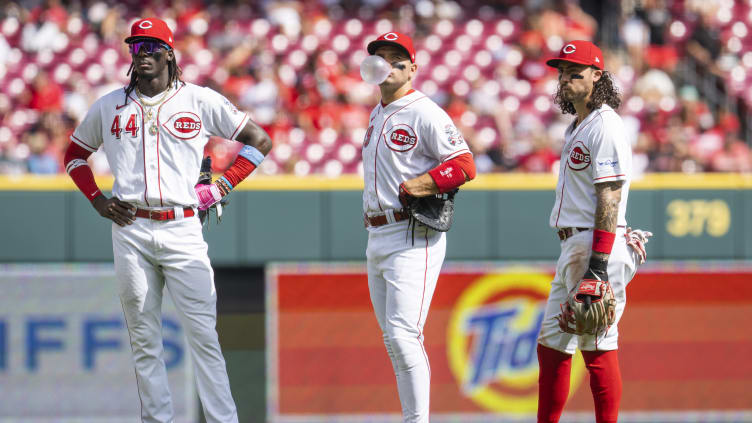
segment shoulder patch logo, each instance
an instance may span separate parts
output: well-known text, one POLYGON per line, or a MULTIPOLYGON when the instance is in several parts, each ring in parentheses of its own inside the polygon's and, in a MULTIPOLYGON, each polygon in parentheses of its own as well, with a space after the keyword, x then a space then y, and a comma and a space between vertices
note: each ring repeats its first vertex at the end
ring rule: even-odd
POLYGON ((405 152, 410 150, 416 146, 418 141, 417 135, 411 127, 405 124, 398 124, 390 129, 386 138, 386 144, 391 150, 399 152, 405 152))
POLYGON ((198 115, 190 112, 178 112, 168 119, 162 126, 173 136, 179 139, 187 140, 196 137, 200 132, 202 127, 202 123, 198 115))
POLYGON ((444 129, 447 139, 450 144, 454 146, 458 144, 463 144, 465 141, 462 135, 459 130, 455 126, 451 124, 447 124, 444 129))
POLYGON ((591 158, 589 149, 585 146, 583 142, 577 140, 572 147, 569 154, 568 163, 569 168, 576 171, 581 171, 587 168, 591 163, 591 158))
POLYGON ((234 114, 240 113, 239 112, 235 106, 226 98, 224 98, 224 103, 227 108, 234 114))

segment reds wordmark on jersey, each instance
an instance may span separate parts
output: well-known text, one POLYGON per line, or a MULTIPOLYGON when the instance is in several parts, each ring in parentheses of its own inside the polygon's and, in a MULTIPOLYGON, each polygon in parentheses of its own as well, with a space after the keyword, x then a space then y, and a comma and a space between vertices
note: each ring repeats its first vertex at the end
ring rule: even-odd
POLYGON ((599 109, 593 111, 575 128, 573 123, 565 132, 565 144, 562 152, 556 194, 556 201, 550 217, 550 226, 562 228, 567 227, 593 227, 596 206, 595 183, 622 180, 621 199, 619 206, 617 225, 626 226, 626 207, 631 179, 632 163, 631 146, 625 136, 626 132, 621 117, 609 106, 605 104, 599 109))
POLYGON ((363 144, 362 154, 364 171, 364 180, 363 209, 366 214, 381 213, 390 209, 398 209, 402 207, 398 199, 400 183, 423 174, 445 161, 470 152, 462 136, 444 110, 422 93, 415 90, 384 107, 380 102, 373 110, 363 144))
MULTIPOLYGON (((97 100, 73 134, 71 140, 86 150, 94 152, 103 147, 115 179, 113 194, 121 200, 139 206, 154 207, 177 206, 196 206, 198 202, 194 187, 198 178, 205 145, 212 135, 234 140, 249 118, 246 114, 239 111, 222 95, 208 88, 186 83, 171 87, 163 102, 152 107, 142 104, 135 93, 131 93, 126 104, 123 88, 115 90, 97 100)), ((162 93, 152 98, 144 97, 147 102, 160 98, 162 93)))

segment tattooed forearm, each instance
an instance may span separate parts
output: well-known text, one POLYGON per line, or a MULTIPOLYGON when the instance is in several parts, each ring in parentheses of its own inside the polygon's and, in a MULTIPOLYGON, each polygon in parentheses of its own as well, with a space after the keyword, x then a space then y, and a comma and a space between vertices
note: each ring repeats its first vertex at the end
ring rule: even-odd
MULTIPOLYGON (((617 227, 619 205, 621 198, 621 193, 622 181, 615 181, 596 184, 595 186, 597 202, 596 206, 594 228, 610 232, 615 232, 617 227)), ((603 259, 608 259, 609 255, 601 253, 594 252, 593 255, 603 259)))

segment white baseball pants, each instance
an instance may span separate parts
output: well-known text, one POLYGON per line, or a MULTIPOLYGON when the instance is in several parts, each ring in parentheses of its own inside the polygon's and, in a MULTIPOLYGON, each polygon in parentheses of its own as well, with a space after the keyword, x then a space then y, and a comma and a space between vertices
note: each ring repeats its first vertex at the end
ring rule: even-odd
POLYGON ((382 337, 396 376, 404 423, 429 423, 430 377, 430 366, 423 342, 423 329, 445 255, 446 243, 446 234, 421 227, 416 228, 413 246, 412 230, 408 231, 406 222, 400 222, 370 229, 367 250, 367 263, 369 290, 374 312, 382 332, 382 337))
POLYGON ((163 355, 161 312, 163 290, 165 285, 177 309, 185 332, 194 367, 198 393, 208 423, 238 423, 237 412, 231 393, 224 359, 220 347, 216 330, 216 294, 212 270, 207 252, 208 247, 203 238, 199 218, 194 217, 165 221, 137 218, 133 224, 122 228, 113 222, 112 229, 114 260, 120 296, 130 337, 141 407, 142 422, 173 423, 174 414, 163 355))
POLYGON ((616 350, 618 346, 618 324, 626 304, 626 288, 636 272, 638 260, 635 252, 626 244, 624 228, 617 228, 616 237, 608 263, 608 277, 617 303, 615 321, 605 335, 595 336, 587 335, 579 336, 561 331, 556 318, 561 312, 560 305, 565 302, 569 293, 584 275, 590 259, 592 245, 593 231, 580 232, 561 242, 561 253, 557 263, 556 273, 552 284, 538 341, 541 345, 569 354, 574 354, 577 348, 584 351, 601 351, 616 350))

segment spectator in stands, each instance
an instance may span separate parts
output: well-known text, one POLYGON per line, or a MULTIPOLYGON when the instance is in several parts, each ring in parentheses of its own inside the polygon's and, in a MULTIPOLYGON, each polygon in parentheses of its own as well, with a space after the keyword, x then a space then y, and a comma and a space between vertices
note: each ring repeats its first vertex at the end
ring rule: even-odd
POLYGON ((28 106, 29 108, 43 112, 61 112, 63 101, 63 90, 61 86, 50 78, 46 71, 41 71, 33 80, 31 88, 31 94, 28 106))
MULTIPOLYGON (((716 110, 719 100, 686 84, 687 79, 673 63, 691 58, 724 96, 728 67, 718 65, 732 50, 722 37, 738 19, 725 20, 718 18, 749 7, 733 2, 646 0, 611 0, 607 3, 569 0, 502 1, 491 7, 463 8, 462 2, 431 0, 412 2, 373 0, 365 2, 279 0, 250 4, 238 2, 209 3, 198 0, 182 0, 173 3, 147 2, 147 9, 166 17, 188 33, 182 38, 184 71, 196 83, 221 87, 235 103, 247 104, 264 128, 289 142, 281 154, 275 153, 262 172, 291 173, 311 142, 319 142, 321 131, 330 127, 336 131, 337 147, 348 142, 369 112, 373 94, 359 79, 357 57, 351 52, 388 17, 398 31, 400 25, 414 26, 417 44, 432 36, 441 40, 441 49, 425 63, 417 86, 436 84, 433 98, 445 104, 457 123, 467 111, 474 121, 465 131, 481 172, 548 170, 551 155, 558 155, 562 131, 550 130, 561 123, 549 114, 530 107, 557 75, 540 71, 540 57, 564 38, 590 39, 604 31, 602 17, 589 15, 583 11, 622 9, 626 18, 620 33, 629 58, 619 49, 608 54, 626 98, 622 113, 634 115, 639 133, 633 137, 635 157, 642 153, 644 170, 660 171, 748 169, 752 160, 739 142, 740 129, 723 123, 724 113, 716 110), (466 34, 466 22, 478 18, 483 32, 460 50, 463 62, 453 69, 452 82, 463 79, 471 86, 467 94, 457 97, 452 85, 433 80, 432 70, 443 63, 444 53, 456 48, 453 41, 466 34), (334 51, 334 39, 346 35, 351 46, 345 51, 334 51), (487 66, 476 63, 476 55, 486 49, 492 60, 487 66), (453 25, 449 34, 438 34, 437 27, 444 19, 453 25), (686 25, 686 35, 675 34, 671 26, 675 21, 686 25), (304 64, 293 64, 294 50, 304 52, 304 64), (531 131, 529 113, 540 122, 531 131)), ((100 53, 114 46, 121 56, 115 66, 130 61, 126 51, 119 48, 135 12, 145 12, 137 0, 83 2, 88 7, 58 0, 40 0, 29 2, 5 2, 0 9, 0 95, 9 105, 0 110, 0 173, 26 171, 36 158, 23 133, 41 131, 45 137, 34 138, 35 151, 58 158, 57 133, 50 125, 67 130, 71 125, 60 109, 71 111, 76 121, 96 97, 97 88, 120 83, 113 72, 105 71, 102 80, 93 85, 86 78, 89 63, 102 66, 100 53), (75 62, 71 57, 84 52, 87 62, 75 62), (69 44, 57 53, 53 48, 67 39, 69 44), (54 54, 53 63, 44 63, 45 54, 54 54), (38 148, 38 139, 45 139, 48 147, 38 148)), ((215 171, 222 171, 228 151, 222 142, 209 142, 206 152, 214 157, 215 171)), ((356 164, 344 166, 345 172, 354 172, 360 159, 347 152, 343 161, 354 160, 356 164)), ((327 146, 326 158, 339 156, 327 146)), ((323 165, 313 166, 311 172, 322 172, 323 165)), ((747 91, 740 82, 739 96, 747 91)), ((739 114, 737 121, 749 118, 739 114)))
POLYGON ((28 145, 30 154, 27 159, 28 171, 33 174, 55 174, 60 172, 59 158, 52 154, 48 151, 50 147, 47 136, 43 131, 35 131, 24 134, 24 138, 23 142, 28 145))
POLYGON ((752 171, 752 153, 748 144, 739 139, 734 133, 726 132, 724 136, 723 148, 712 155, 709 161, 710 165, 709 170, 720 172, 748 172, 752 171))
POLYGON ((722 49, 720 37, 720 32, 715 24, 716 8, 711 6, 712 2, 707 7, 701 8, 698 22, 687 43, 686 50, 690 57, 696 61, 697 64, 696 69, 702 73, 707 72, 714 75, 722 77, 722 73, 719 68, 716 61, 720 56, 722 49))

